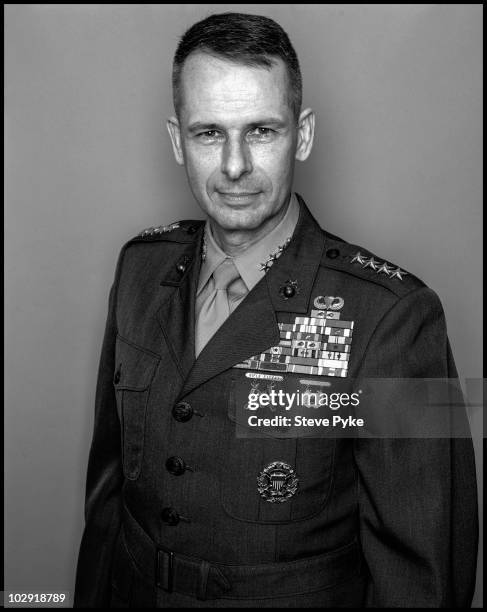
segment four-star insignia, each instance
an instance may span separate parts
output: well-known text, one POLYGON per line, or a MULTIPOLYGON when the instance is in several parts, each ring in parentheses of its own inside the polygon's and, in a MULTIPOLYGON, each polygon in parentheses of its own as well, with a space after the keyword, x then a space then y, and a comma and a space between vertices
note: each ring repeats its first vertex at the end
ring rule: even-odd
POLYGON ((408 274, 406 271, 402 270, 398 267, 395 268, 391 265, 384 261, 382 262, 378 261, 372 256, 368 257, 359 251, 351 258, 351 263, 358 263, 364 268, 370 268, 378 274, 382 273, 386 275, 390 278, 396 278, 402 281, 404 276, 408 274))
POLYGON ((169 232, 180 227, 180 223, 176 222, 169 225, 163 225, 155 227, 150 227, 142 231, 138 235, 139 237, 143 237, 151 235, 151 236, 156 234, 169 232))
POLYGON ((284 244, 280 245, 273 253, 271 253, 266 261, 260 264, 260 271, 267 273, 270 268, 273 264, 280 256, 288 245, 291 240, 291 237, 289 237, 284 244))

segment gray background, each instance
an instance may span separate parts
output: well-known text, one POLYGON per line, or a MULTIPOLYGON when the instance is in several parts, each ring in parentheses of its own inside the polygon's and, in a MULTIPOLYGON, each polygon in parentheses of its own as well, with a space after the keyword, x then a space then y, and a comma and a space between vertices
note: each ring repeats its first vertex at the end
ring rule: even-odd
MULTIPOLYGON (((276 18, 288 32, 301 60, 304 82, 304 103, 317 112, 317 133, 311 159, 298 165, 295 186, 324 228, 364 247, 418 275, 439 294, 446 312, 451 341, 461 378, 482 377, 482 5, 329 5, 175 4, 171 5, 7 5, 5 11, 5 162, 6 166, 5 253, 5 410, 6 589, 72 590, 77 552, 82 530, 85 475, 92 429, 95 382, 109 290, 119 249, 126 240, 145 227, 186 218, 201 218, 182 171, 173 160, 164 121, 171 112, 170 63, 179 37, 188 26, 212 12, 228 10, 260 13, 276 18)), ((480 580, 474 603, 481 603, 480 580)), ((481 427, 480 417, 473 425, 477 433, 481 427)))

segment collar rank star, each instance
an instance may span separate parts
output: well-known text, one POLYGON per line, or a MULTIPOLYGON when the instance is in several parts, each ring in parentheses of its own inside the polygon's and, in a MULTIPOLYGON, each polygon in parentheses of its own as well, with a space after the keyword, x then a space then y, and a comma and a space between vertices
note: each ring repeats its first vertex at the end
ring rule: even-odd
POLYGON ((277 250, 270 254, 267 260, 260 265, 260 270, 267 273, 270 268, 277 259, 278 259, 289 244, 291 240, 292 236, 289 236, 285 242, 277 248, 277 250))
POLYGON ((258 492, 267 502, 274 503, 280 503, 285 502, 295 494, 298 488, 299 480, 291 466, 285 462, 279 461, 275 461, 264 468, 257 478, 258 492))
MULTIPOLYGON (((293 236, 289 236, 283 244, 278 247, 273 253, 271 253, 266 261, 260 264, 260 271, 267 273, 273 264, 282 254, 291 241, 292 237, 293 236)), ((206 237, 204 234, 203 237, 201 252, 201 259, 202 263, 206 259, 208 246, 207 245, 206 237)))
POLYGON ((317 296, 313 302, 315 309, 311 310, 310 316, 297 316, 286 321, 279 321, 280 339, 279 345, 270 347, 259 355, 255 355, 233 367, 239 368, 324 376, 347 377, 352 340, 354 321, 340 320, 340 311, 344 305, 344 298, 337 296, 317 296))

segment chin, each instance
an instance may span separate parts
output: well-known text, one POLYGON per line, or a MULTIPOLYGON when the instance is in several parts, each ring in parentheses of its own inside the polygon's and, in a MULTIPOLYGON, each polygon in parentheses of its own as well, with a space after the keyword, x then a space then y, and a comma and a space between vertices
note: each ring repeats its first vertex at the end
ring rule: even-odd
POLYGON ((213 221, 219 225, 223 229, 229 231, 251 231, 256 229, 261 226, 264 220, 261 215, 250 212, 251 211, 228 211, 228 212, 217 214, 212 216, 213 221))
POLYGON ((206 212, 215 223, 224 230, 229 231, 251 231, 260 227, 265 220, 265 215, 263 215, 261 211, 248 209, 234 210, 236 209, 217 208, 219 209, 212 208, 206 212))

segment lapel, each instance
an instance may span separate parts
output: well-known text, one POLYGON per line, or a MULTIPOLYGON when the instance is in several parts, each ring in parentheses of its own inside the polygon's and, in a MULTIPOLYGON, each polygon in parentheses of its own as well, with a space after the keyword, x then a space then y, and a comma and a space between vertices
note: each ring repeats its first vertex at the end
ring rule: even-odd
MULTIPOLYGON (((266 274, 225 321, 198 356, 183 386, 180 396, 182 398, 203 383, 238 363, 279 343, 280 336, 277 321, 276 312, 307 313, 313 287, 323 253, 324 243, 324 234, 302 199, 298 194, 300 205, 300 216, 292 239, 287 248, 266 274), (282 294, 282 289, 288 281, 296 281, 297 291, 293 298, 285 299, 282 294)), ((194 324, 193 322, 191 348, 194 353, 194 324)), ((194 290, 191 305, 194 321, 194 290)))
POLYGON ((195 234, 185 242, 181 242, 173 247, 175 256, 168 255, 162 264, 163 268, 160 289, 162 293, 161 305, 156 313, 156 318, 163 333, 173 358, 181 373, 183 380, 187 378, 195 359, 194 349, 195 319, 195 300, 201 257, 201 248, 204 225, 204 221, 195 234))

